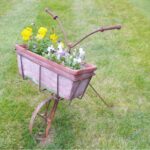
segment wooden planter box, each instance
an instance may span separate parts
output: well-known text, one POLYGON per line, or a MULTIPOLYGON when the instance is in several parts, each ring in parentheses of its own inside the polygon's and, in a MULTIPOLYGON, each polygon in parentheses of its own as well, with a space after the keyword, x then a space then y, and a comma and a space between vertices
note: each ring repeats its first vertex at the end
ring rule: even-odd
POLYGON ((20 45, 16 45, 16 49, 18 64, 19 71, 22 76, 30 78, 32 81, 49 90, 53 92, 59 96, 68 100, 72 100, 74 98, 79 97, 83 95, 96 69, 96 67, 90 64, 86 64, 84 69, 76 70, 66 67, 60 64, 58 64, 45 58, 30 51, 20 45))

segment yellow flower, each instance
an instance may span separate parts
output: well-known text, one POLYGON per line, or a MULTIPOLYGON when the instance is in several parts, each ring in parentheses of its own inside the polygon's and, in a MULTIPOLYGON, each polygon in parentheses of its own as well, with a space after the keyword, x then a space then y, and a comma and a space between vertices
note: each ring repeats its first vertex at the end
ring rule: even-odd
POLYGON ((28 27, 24 29, 23 30, 21 33, 22 37, 24 41, 28 41, 30 38, 32 34, 32 28, 28 27))
POLYGON ((39 35, 43 38, 44 38, 47 32, 47 28, 43 27, 40 27, 38 31, 38 35, 39 35))
POLYGON ((58 36, 54 33, 50 35, 50 40, 54 43, 56 43, 58 39, 58 36))

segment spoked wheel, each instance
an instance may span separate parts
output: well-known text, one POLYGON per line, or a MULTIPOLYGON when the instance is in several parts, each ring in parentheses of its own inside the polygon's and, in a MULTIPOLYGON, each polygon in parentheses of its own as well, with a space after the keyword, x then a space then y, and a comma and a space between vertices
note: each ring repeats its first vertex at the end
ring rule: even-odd
POLYGON ((30 133, 34 136, 36 140, 40 140, 40 141, 47 138, 48 134, 49 134, 49 130, 51 126, 51 123, 54 117, 55 112, 59 101, 59 99, 52 95, 51 97, 41 102, 36 108, 32 115, 29 126, 30 133))

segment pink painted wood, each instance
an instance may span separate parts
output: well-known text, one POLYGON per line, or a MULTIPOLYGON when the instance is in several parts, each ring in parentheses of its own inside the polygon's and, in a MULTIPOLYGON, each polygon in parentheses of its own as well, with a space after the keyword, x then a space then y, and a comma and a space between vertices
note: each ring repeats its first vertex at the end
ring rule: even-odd
POLYGON ((57 93, 59 89, 59 96, 68 100, 72 100, 74 98, 81 96, 85 91, 88 85, 90 80, 94 74, 94 72, 96 69, 96 67, 90 64, 86 64, 84 69, 76 70, 66 67, 60 64, 58 64, 43 57, 32 52, 28 50, 23 46, 19 45, 16 45, 17 61, 18 59, 18 66, 20 74, 31 79, 31 80, 37 84, 39 84, 39 80, 40 68, 41 66, 41 86, 57 94, 57 93), (59 83, 57 88, 57 82, 59 76, 59 83), (21 65, 23 69, 23 73, 21 67, 21 65), (22 66, 21 63, 21 59, 22 61, 22 66))

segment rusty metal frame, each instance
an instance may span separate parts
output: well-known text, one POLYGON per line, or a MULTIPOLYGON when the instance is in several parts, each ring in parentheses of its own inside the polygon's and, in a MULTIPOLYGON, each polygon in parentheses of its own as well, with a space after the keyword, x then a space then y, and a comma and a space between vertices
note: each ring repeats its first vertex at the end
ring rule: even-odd
POLYGON ((35 119, 38 114, 40 110, 46 103, 50 101, 52 97, 49 98, 43 101, 37 106, 32 114, 32 116, 30 120, 29 126, 29 130, 32 135, 32 131, 35 119))
POLYGON ((29 128, 30 134, 33 134, 33 132, 32 132, 36 119, 38 116, 42 118, 46 122, 46 126, 44 135, 43 137, 43 133, 41 139, 42 141, 46 140, 47 136, 48 138, 49 131, 51 127, 51 124, 54 118, 55 114, 59 101, 60 100, 62 99, 56 96, 58 95, 53 95, 53 94, 50 96, 51 97, 41 102, 35 109, 33 113, 29 124, 29 128), (51 110, 50 111, 49 113, 48 110, 50 103, 53 99, 54 101, 54 103, 51 110), (44 114, 44 115, 39 113, 42 108, 45 107, 46 105, 46 110, 44 114))
POLYGON ((104 31, 117 29, 117 30, 121 29, 121 25, 114 25, 116 26, 102 27, 86 35, 82 38, 73 44, 71 44, 70 43, 69 48, 71 52, 71 49, 78 45, 80 43, 87 38, 92 35, 98 32, 104 32, 104 31))
MULTIPOLYGON (((47 126, 45 130, 45 134, 43 138, 44 141, 48 136, 49 132, 49 131, 51 127, 51 124, 54 118, 57 107, 60 100, 62 100, 64 99, 59 96, 59 79, 60 75, 58 73, 57 76, 57 83, 56 94, 51 94, 51 97, 45 100, 38 105, 32 115, 29 126, 30 133, 32 134, 32 130, 34 122, 35 119, 37 115, 38 115, 43 118, 46 122, 47 126), (45 116, 43 116, 40 114, 38 114, 38 113, 43 106, 45 106, 46 104, 46 109, 45 116), (51 100, 54 100, 54 103, 50 112, 49 114, 48 112, 49 105, 51 101, 51 100)), ((72 44, 68 43, 67 35, 62 25, 60 20, 59 20, 57 15, 55 15, 47 8, 44 10, 55 20, 56 20, 64 36, 65 43, 68 47, 68 52, 70 53, 72 48, 73 48, 83 41, 84 40, 90 36, 98 32, 103 32, 109 30, 117 29, 121 29, 121 25, 112 26, 108 27, 102 27, 88 34, 76 42, 77 43, 72 44)), ((89 77, 89 80, 81 96, 77 98, 82 99, 88 86, 88 84, 95 93, 102 101, 107 107, 110 107, 110 105, 106 103, 104 99, 103 98, 90 83, 92 77, 93 76, 89 77)), ((82 80, 79 80, 77 85, 76 86, 73 90, 73 94, 71 96, 70 104, 71 103, 78 89, 79 85, 80 85, 82 80)), ((41 70, 42 66, 40 64, 39 66, 39 89, 41 92, 41 70)), ((21 71, 23 79, 25 78, 23 66, 22 59, 22 55, 20 55, 21 69, 21 71)))
MULTIPOLYGON (((47 125, 45 130, 44 137, 42 134, 41 140, 44 141, 45 141, 48 136, 50 128, 51 128, 51 124, 54 118, 55 114, 59 101, 63 99, 64 98, 59 97, 59 78, 60 76, 61 75, 57 74, 57 89, 56 94, 51 94, 50 98, 47 99, 41 102, 36 108, 32 115, 29 125, 29 130, 32 135, 32 131, 35 120, 37 116, 39 116, 44 119, 47 125), (54 103, 52 107, 52 108, 48 114, 48 111, 49 105, 52 99, 53 101, 54 99, 54 103), (44 116, 39 113, 42 108, 43 107, 46 106, 46 111, 44 115, 44 116)), ((39 89, 41 89, 41 66, 39 66, 39 89)))
POLYGON ((64 29, 60 20, 58 19, 60 18, 51 11, 49 10, 51 9, 46 8, 45 11, 46 12, 55 20, 56 20, 63 34, 66 46, 67 44, 68 46, 67 34, 64 29))
POLYGON ((84 40, 90 36, 98 32, 104 32, 104 31, 117 29, 117 30, 121 29, 121 25, 110 26, 106 27, 101 27, 98 29, 88 34, 73 44, 68 42, 67 35, 67 34, 62 25, 61 21, 60 21, 58 16, 53 13, 48 7, 47 9, 46 7, 45 12, 49 15, 55 20, 56 20, 64 36, 65 43, 68 48, 68 52, 71 53, 71 49, 76 46, 84 40))
POLYGON ((51 124, 54 118, 55 113, 59 102, 59 98, 57 98, 54 100, 54 104, 50 113, 50 114, 47 119, 47 126, 45 130, 45 138, 47 138, 49 133, 50 127, 51 129, 51 124))

